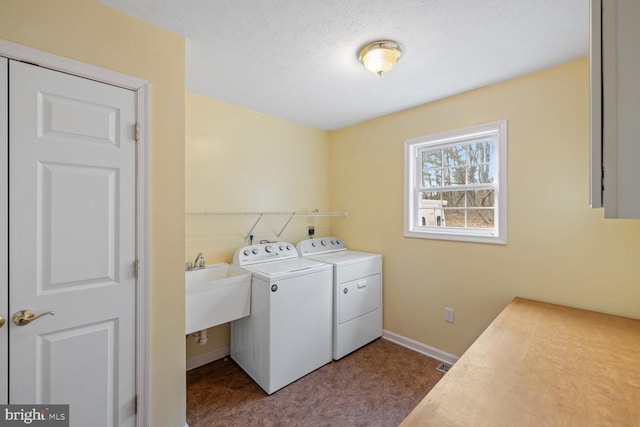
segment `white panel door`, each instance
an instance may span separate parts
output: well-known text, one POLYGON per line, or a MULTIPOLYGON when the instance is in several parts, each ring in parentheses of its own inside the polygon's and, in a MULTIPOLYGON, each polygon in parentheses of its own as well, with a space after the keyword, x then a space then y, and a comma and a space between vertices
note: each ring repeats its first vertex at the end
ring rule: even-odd
POLYGON ((136 286, 135 271, 135 143, 136 101, 135 92, 15 61, 9 61, 9 272, 10 300, 9 403, 70 404, 70 426, 135 426, 135 328, 136 286), (20 310, 29 310, 40 317, 23 326, 16 325, 13 318, 20 310))
POLYGON ((8 110, 8 62, 6 58, 0 57, 0 324, 4 322, 3 326, 0 326, 0 404, 8 404, 8 320, 9 316, 8 297, 8 173, 8 110))

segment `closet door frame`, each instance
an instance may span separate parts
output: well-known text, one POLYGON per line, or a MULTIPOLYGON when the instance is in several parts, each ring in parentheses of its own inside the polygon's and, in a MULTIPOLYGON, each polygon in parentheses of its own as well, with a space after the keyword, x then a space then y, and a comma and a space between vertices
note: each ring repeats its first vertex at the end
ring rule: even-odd
MULTIPOLYGON (((150 157, 149 118, 149 82, 144 80, 21 45, 0 39, 0 57, 32 63, 44 67, 131 90, 136 93, 138 125, 137 161, 136 216, 137 228, 136 232, 138 268, 138 277, 136 311, 136 369, 137 415, 136 426, 147 426, 149 419, 149 352, 150 278, 149 269, 150 265, 149 218, 149 161, 150 157)), ((2 227, 7 227, 8 218, 7 199, 8 194, 7 177, 0 178, 0 192, 5 200, 0 202, 0 237, 4 237, 2 227)), ((0 143, 4 146, 0 154, 0 165, 3 172, 8 170, 8 152, 4 149, 8 144, 8 135, 0 126, 0 143)), ((0 253, 0 267, 8 261, 8 245, 1 244, 0 253)), ((7 114, 7 105, 0 107, 0 114, 7 114)), ((0 335, 7 332, 6 324, 1 330, 0 335)), ((0 274, 7 274, 7 268, 0 270, 5 272, 0 274)), ((7 235, 3 241, 8 242, 8 228, 7 235)), ((3 282, 0 275, 0 289, 3 282)))
POLYGON ((0 404, 8 404, 8 398, 8 333, 9 328, 8 283, 8 167, 8 60, 0 56, 0 172, 0 208, 0 314, 4 319, 4 324, 0 329, 0 366, 0 404))

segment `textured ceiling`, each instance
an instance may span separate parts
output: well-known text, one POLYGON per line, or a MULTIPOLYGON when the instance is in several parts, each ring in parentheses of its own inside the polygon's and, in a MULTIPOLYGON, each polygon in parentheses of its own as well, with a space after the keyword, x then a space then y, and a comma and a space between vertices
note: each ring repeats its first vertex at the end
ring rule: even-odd
POLYGON ((588 34, 589 0, 217 0, 98 0, 103 3, 184 36, 186 40, 186 90, 195 93, 322 130, 338 129, 369 119, 552 66, 588 55, 588 34), (366 44, 381 39, 392 39, 404 46, 404 53, 395 69, 381 77, 367 72, 357 59, 358 50, 366 44))

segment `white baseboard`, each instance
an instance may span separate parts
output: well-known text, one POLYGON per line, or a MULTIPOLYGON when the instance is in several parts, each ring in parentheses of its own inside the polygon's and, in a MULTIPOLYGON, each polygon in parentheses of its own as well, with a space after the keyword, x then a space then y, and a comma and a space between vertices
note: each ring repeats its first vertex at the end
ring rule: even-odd
MULTIPOLYGON (((441 361, 452 365, 457 361, 459 357, 419 342, 389 331, 384 330, 382 337, 394 343, 441 361)), ((186 370, 190 370, 225 357, 229 356, 230 352, 229 346, 225 346, 189 359, 186 362, 186 370)))
POLYGON ((186 369, 187 371, 204 365, 219 359, 229 356, 230 352, 229 346, 224 346, 226 347, 221 347, 210 352, 199 355, 195 357, 191 358, 186 361, 186 369))
POLYGON ((438 360, 446 363, 452 365, 457 361, 459 357, 419 342, 413 340, 389 331, 383 329, 383 338, 388 340, 394 343, 410 349, 438 360))

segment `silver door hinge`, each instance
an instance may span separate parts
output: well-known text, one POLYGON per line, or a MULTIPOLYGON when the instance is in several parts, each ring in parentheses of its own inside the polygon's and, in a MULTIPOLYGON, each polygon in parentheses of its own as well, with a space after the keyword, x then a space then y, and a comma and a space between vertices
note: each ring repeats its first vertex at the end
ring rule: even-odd
POLYGON ((137 279, 139 275, 139 260, 135 260, 134 265, 134 277, 137 279))
POLYGON ((135 141, 138 142, 139 142, 140 138, 140 125, 137 123, 136 122, 135 129, 135 141))
POLYGON ((139 398, 137 394, 135 397, 134 410, 134 414, 137 414, 138 412, 138 402, 139 398))

